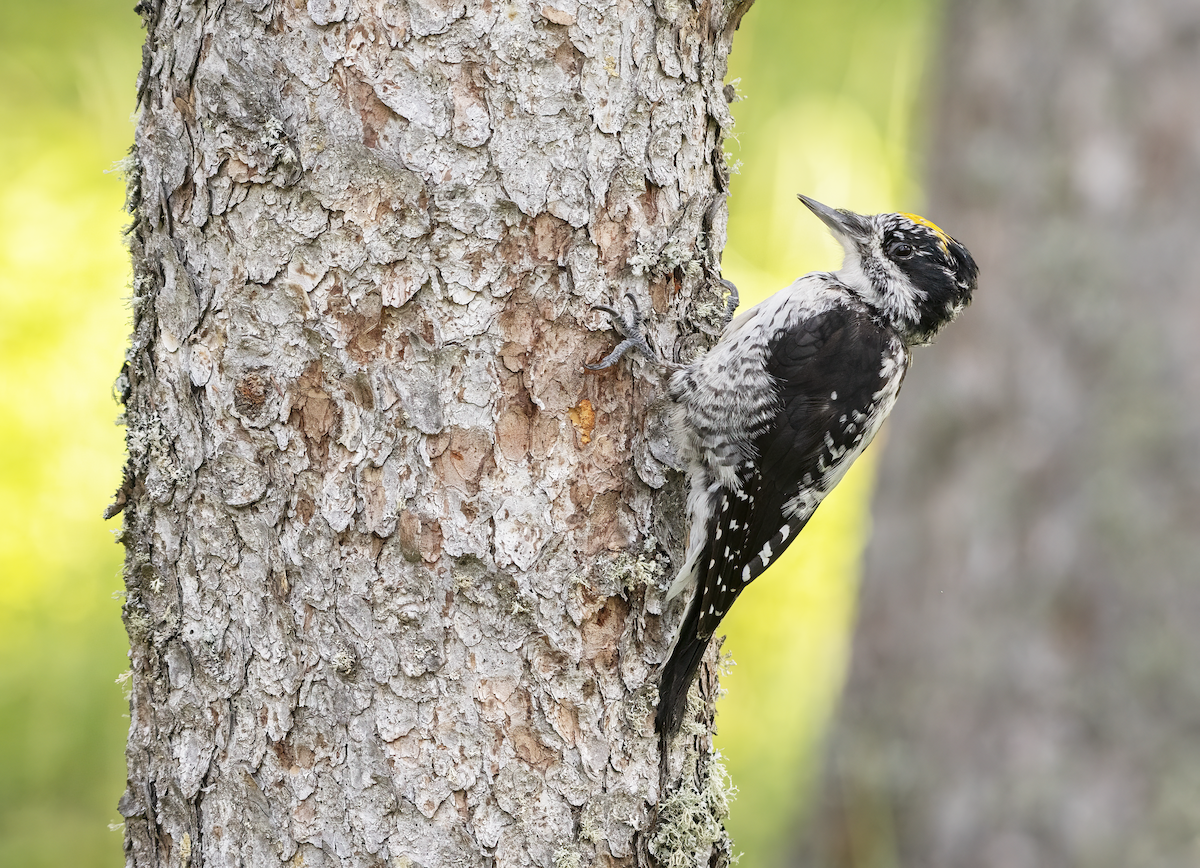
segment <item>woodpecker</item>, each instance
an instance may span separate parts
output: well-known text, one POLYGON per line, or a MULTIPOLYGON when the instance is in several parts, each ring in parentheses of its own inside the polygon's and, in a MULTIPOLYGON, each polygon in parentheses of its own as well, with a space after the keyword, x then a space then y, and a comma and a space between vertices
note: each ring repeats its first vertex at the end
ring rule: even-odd
MULTIPOLYGON (((670 371, 669 389, 672 441, 687 472, 689 532, 685 560, 668 592, 668 599, 686 593, 691 598, 682 626, 661 674, 656 728, 666 736, 678 729, 690 687, 712 635, 740 593, 792 543, 824 499, 874 437, 893 406, 909 366, 911 348, 929 343, 971 301, 979 271, 968 249, 929 220, 910 213, 859 214, 826 206, 801 194, 800 200, 829 228, 845 250, 839 271, 811 273, 728 322, 718 342, 704 355, 687 366, 661 361, 649 346, 641 330, 641 316, 631 295, 631 314, 600 305, 624 340, 591 371, 612 367, 631 348, 670 371)), ((731 291, 730 315, 736 304, 736 290, 726 282, 731 291)))

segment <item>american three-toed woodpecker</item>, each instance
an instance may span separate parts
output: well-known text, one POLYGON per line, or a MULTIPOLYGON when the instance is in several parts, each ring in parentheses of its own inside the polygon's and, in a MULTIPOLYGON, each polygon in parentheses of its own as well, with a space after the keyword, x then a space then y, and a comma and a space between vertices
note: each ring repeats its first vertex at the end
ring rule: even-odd
POLYGON ((642 335, 638 310, 625 317, 605 306, 625 341, 593 370, 612 366, 629 347, 672 369, 669 388, 673 441, 687 469, 689 531, 685 561, 669 591, 670 598, 688 592, 691 602, 660 681, 657 729, 670 733, 678 727, 689 688, 714 630, 747 584, 761 574, 794 540, 824 498, 870 442, 892 408, 909 365, 911 347, 927 343, 969 303, 977 281, 977 266, 966 248, 928 220, 912 214, 890 213, 867 216, 828 207, 801 195, 801 200, 829 227, 845 249, 844 265, 837 272, 810 273, 733 320, 710 352, 686 367, 659 362, 642 335))

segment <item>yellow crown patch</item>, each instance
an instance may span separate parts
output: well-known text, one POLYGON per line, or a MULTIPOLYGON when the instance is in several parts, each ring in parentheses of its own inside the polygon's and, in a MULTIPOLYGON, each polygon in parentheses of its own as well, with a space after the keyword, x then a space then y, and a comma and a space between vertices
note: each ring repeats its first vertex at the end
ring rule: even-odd
POLYGON ((900 216, 904 217, 930 230, 938 237, 944 251, 948 252, 948 247, 952 239, 945 231, 931 221, 919 215, 907 212, 901 212, 900 216))

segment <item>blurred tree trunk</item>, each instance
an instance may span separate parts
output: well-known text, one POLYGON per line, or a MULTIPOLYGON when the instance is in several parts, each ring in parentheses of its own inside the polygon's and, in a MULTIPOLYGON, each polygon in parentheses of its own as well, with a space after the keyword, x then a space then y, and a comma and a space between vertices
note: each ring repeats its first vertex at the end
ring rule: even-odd
POLYGON ((931 215, 966 242, 982 264, 977 304, 916 365, 892 422, 882 464, 854 660, 818 819, 818 865, 936 867, 1195 865, 1200 812, 1200 666, 1200 294, 1196 287, 1200 266, 1200 5, 1178 0, 1063 2, 951 2, 929 171, 931 215))
POLYGON ((722 137, 730 122, 722 81, 732 32, 750 0, 711 3, 493 0, 140 1, 148 32, 131 184, 134 336, 120 385, 127 408, 129 467, 122 493, 132 685, 125 847, 129 866, 277 865, 650 865, 652 854, 719 863, 727 851, 708 730, 698 728, 661 763, 652 723, 656 667, 674 627, 656 584, 681 545, 681 488, 649 454, 655 438, 639 424, 659 389, 625 371, 586 377, 580 366, 611 348, 613 335, 589 307, 632 291, 653 314, 659 347, 703 343, 721 312, 715 285, 726 215, 722 137))

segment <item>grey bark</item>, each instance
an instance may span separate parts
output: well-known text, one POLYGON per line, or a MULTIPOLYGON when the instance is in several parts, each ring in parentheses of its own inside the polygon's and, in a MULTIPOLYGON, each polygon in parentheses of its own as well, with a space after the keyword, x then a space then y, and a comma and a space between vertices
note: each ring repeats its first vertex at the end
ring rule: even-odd
POLYGON ((1200 101, 1200 6, 1180 0, 1063 2, 951 2, 930 167, 931 215, 971 247, 982 267, 976 304, 914 368, 893 421, 882 465, 852 670, 818 822, 817 864, 932 868, 1054 866, 1179 866, 1195 864, 1199 801, 1200 660, 1200 532, 1200 292, 1200 101))
POLYGON ((631 292, 651 314, 653 339, 669 353, 703 348, 719 320, 719 254, 724 242, 726 172, 721 139, 731 123, 722 83, 732 32, 750 0, 699 3, 629 0, 307 0, 141 0, 147 33, 130 188, 134 273, 132 346, 119 384, 127 410, 129 467, 113 511, 123 508, 132 689, 125 816, 127 865, 570 866, 722 863, 730 846, 721 824, 722 777, 709 738, 715 673, 702 680, 709 708, 663 758, 652 726, 655 674, 677 620, 660 591, 680 550, 682 482, 660 462, 651 409, 662 383, 621 370, 586 376, 581 367, 612 347, 612 332, 591 307, 631 292))

